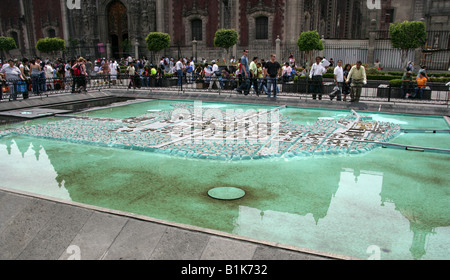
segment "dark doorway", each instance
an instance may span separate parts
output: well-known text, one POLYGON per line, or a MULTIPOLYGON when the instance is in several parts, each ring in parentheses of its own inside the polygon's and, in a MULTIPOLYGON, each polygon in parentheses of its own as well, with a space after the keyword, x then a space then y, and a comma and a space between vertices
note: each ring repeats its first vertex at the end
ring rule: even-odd
POLYGON ((126 51, 126 45, 128 44, 123 42, 128 38, 128 21, 127 10, 125 6, 121 1, 115 0, 109 6, 107 10, 108 20, 108 25, 109 39, 111 44, 112 50, 112 56, 115 58, 120 58, 124 56, 126 51))

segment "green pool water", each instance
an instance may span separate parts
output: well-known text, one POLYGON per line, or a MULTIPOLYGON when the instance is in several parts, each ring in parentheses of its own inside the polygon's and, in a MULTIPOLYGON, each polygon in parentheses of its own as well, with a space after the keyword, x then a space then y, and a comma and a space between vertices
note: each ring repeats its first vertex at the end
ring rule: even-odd
MULTIPOLYGON (((450 155, 378 148, 366 154, 283 159, 282 158, 240 161, 220 161, 183 158, 154 153, 84 145, 12 135, 0 139, 0 186, 82 203, 140 214, 160 219, 212 229, 247 237, 360 258, 401 259, 450 259, 450 196, 449 179, 450 155), (235 187, 245 191, 245 196, 239 200, 219 201, 208 196, 208 191, 217 187, 235 187)), ((398 123, 403 128, 422 128, 449 129, 443 118, 387 114, 361 113, 377 120, 398 123)), ((84 113, 89 116, 123 118, 141 115, 149 110, 167 110, 174 101, 162 100, 84 113)), ((450 134, 402 134, 391 141, 395 143, 450 149, 450 134)), ((299 123, 313 123, 319 118, 335 118, 349 114, 345 111, 286 108, 282 113, 299 123)), ((265 106, 203 103, 204 107, 239 108, 268 108, 265 106)), ((59 120, 51 118, 29 122, 23 125, 59 120)))

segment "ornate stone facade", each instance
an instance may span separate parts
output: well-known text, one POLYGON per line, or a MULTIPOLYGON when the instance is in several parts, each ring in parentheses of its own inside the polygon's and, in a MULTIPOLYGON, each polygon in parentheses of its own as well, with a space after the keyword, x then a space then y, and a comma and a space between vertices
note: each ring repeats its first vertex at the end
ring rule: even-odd
POLYGON ((197 47, 202 56, 209 57, 221 54, 221 50, 214 48, 214 35, 219 28, 231 28, 238 31, 240 40, 234 51, 238 55, 243 48, 257 49, 273 49, 278 37, 284 46, 295 45, 299 34, 304 31, 316 30, 326 39, 368 39, 371 28, 386 33, 391 22, 407 20, 425 20, 430 30, 450 30, 450 1, 400 0, 264 0, 58 0, 1 0, 2 4, 0 26, 0 35, 15 37, 19 50, 11 53, 15 55, 36 55, 35 45, 38 39, 44 37, 60 37, 65 39, 70 51, 89 57, 101 56, 120 57, 126 55, 150 55, 146 48, 145 37, 149 32, 156 31, 169 33, 172 39, 172 48, 165 50, 165 54, 191 56, 193 40, 197 35, 197 47), (80 9, 67 9, 67 2, 78 1, 80 9), (379 10, 370 9, 378 5, 379 10), (370 26, 373 19, 376 26, 370 26))

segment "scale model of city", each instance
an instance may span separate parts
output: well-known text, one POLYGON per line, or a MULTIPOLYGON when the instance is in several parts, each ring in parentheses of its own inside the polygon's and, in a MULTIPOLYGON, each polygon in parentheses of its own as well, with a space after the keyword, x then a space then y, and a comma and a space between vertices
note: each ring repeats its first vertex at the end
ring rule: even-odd
POLYGON ((110 147, 158 152, 182 157, 221 160, 241 160, 280 157, 286 158, 319 155, 359 154, 371 151, 381 143, 389 141, 400 133, 400 126, 392 123, 373 121, 370 117, 362 116, 354 111, 341 119, 320 119, 313 124, 297 124, 281 113, 284 106, 270 110, 224 110, 216 108, 205 111, 204 107, 186 103, 174 103, 172 109, 164 111, 152 110, 143 115, 126 119, 100 118, 80 115, 72 118, 41 124, 23 126, 5 131, 0 131, 0 138, 11 134, 110 147))

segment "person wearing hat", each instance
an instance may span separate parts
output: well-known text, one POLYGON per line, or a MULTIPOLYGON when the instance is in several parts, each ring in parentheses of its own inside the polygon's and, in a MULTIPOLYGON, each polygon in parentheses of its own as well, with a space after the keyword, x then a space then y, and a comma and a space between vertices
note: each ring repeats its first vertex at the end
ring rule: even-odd
POLYGON ((401 87, 402 93, 402 98, 406 98, 408 93, 411 94, 412 92, 412 82, 413 80, 411 71, 407 71, 404 75, 403 74, 401 87))
POLYGON ((6 81, 9 86, 9 90, 10 94, 9 100, 17 100, 17 92, 15 88, 15 84, 19 81, 24 81, 25 79, 22 74, 20 69, 16 66, 15 67, 15 63, 13 59, 9 59, 8 64, 1 69, 0 73, 6 81))

